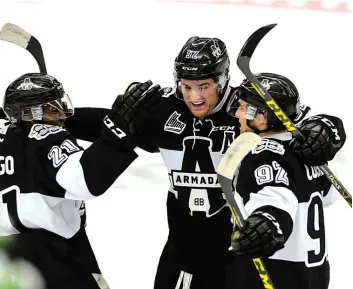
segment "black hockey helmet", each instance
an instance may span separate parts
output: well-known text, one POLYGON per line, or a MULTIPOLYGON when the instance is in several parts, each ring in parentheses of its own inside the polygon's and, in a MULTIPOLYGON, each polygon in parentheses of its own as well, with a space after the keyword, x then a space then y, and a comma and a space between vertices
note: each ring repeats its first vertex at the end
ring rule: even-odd
POLYGON ((8 118, 13 122, 20 121, 46 120, 51 121, 54 116, 54 120, 63 119, 73 115, 74 111, 69 97, 65 92, 61 83, 55 78, 47 74, 39 73, 28 73, 21 76, 11 83, 6 90, 4 98, 3 109, 8 118))
MULTIPOLYGON (((270 73, 260 73, 255 75, 256 77, 267 91, 268 91, 286 115, 292 120, 296 119, 297 114, 300 110, 300 99, 298 90, 291 80, 281 75, 270 73)), ((234 97, 230 101, 227 109, 230 114, 234 115, 237 107, 239 106, 239 100, 247 103, 248 105, 246 117, 248 121, 255 118, 258 113, 266 114, 268 129, 265 131, 277 130, 285 128, 281 121, 276 116, 273 112, 267 105, 263 98, 259 95, 249 81, 246 78, 237 89, 234 97)))
POLYGON ((194 36, 189 39, 184 45, 175 60, 174 65, 174 77, 177 85, 181 78, 191 80, 195 80, 214 79, 220 90, 223 90, 226 86, 230 77, 229 76, 229 68, 230 62, 226 46, 224 42, 217 38, 210 38, 194 36))

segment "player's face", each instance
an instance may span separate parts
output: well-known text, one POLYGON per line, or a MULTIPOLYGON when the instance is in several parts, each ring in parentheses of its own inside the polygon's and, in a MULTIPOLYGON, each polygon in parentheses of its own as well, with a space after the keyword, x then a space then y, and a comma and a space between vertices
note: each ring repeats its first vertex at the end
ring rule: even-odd
POLYGON ((185 102, 188 107, 195 117, 202 118, 209 114, 214 108, 217 105, 219 98, 217 91, 216 85, 213 79, 199 80, 189 80, 181 79, 180 83, 179 88, 183 96, 185 102))
POLYGON ((42 118, 45 122, 52 125, 63 126, 66 119, 74 114, 74 110, 69 96, 66 93, 61 99, 55 100, 42 105, 42 109, 43 113, 42 118))
POLYGON ((63 126, 66 116, 63 110, 59 106, 58 104, 55 104, 55 102, 51 102, 43 105, 43 120, 44 120, 50 124, 59 126, 63 126))

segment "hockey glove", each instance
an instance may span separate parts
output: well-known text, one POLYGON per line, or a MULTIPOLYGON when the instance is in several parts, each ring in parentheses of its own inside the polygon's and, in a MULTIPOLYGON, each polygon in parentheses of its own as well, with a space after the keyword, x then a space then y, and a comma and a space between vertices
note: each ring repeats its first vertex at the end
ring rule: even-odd
POLYGON ((273 216, 267 213, 257 212, 252 214, 249 218, 245 220, 245 225, 242 229, 237 228, 233 231, 231 243, 232 250, 238 255, 254 258, 265 257, 270 257, 277 251, 283 248, 285 240, 282 230, 280 228, 278 223, 273 216))
POLYGON ((336 117, 325 115, 316 115, 304 121, 299 129, 306 139, 306 143, 301 143, 295 139, 289 144, 293 152, 298 155, 302 162, 308 165, 314 166, 318 166, 326 164, 329 161, 333 159, 336 154, 343 146, 346 139, 346 135, 342 121, 336 117))
POLYGON ((111 142, 120 149, 134 149, 136 145, 136 135, 142 130, 144 125, 150 120, 157 110, 163 92, 158 84, 152 87, 152 82, 150 80, 144 83, 131 83, 123 95, 118 95, 110 111, 104 119, 104 123, 101 132, 105 139, 111 142))

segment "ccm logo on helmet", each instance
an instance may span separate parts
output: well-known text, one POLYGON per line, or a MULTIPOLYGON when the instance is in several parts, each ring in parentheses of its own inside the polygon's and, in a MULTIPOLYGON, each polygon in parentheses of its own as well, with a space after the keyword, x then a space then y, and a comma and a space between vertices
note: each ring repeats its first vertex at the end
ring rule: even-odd
POLYGON ((183 66, 182 69, 185 70, 191 71, 195 71, 199 68, 195 67, 189 67, 183 66))

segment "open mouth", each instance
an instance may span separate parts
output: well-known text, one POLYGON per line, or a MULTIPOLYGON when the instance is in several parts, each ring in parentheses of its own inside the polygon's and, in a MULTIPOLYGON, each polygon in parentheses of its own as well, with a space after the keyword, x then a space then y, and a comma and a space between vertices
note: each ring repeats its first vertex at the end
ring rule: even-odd
POLYGON ((192 106, 196 108, 198 108, 202 107, 205 103, 205 101, 194 101, 196 102, 191 102, 192 106))

